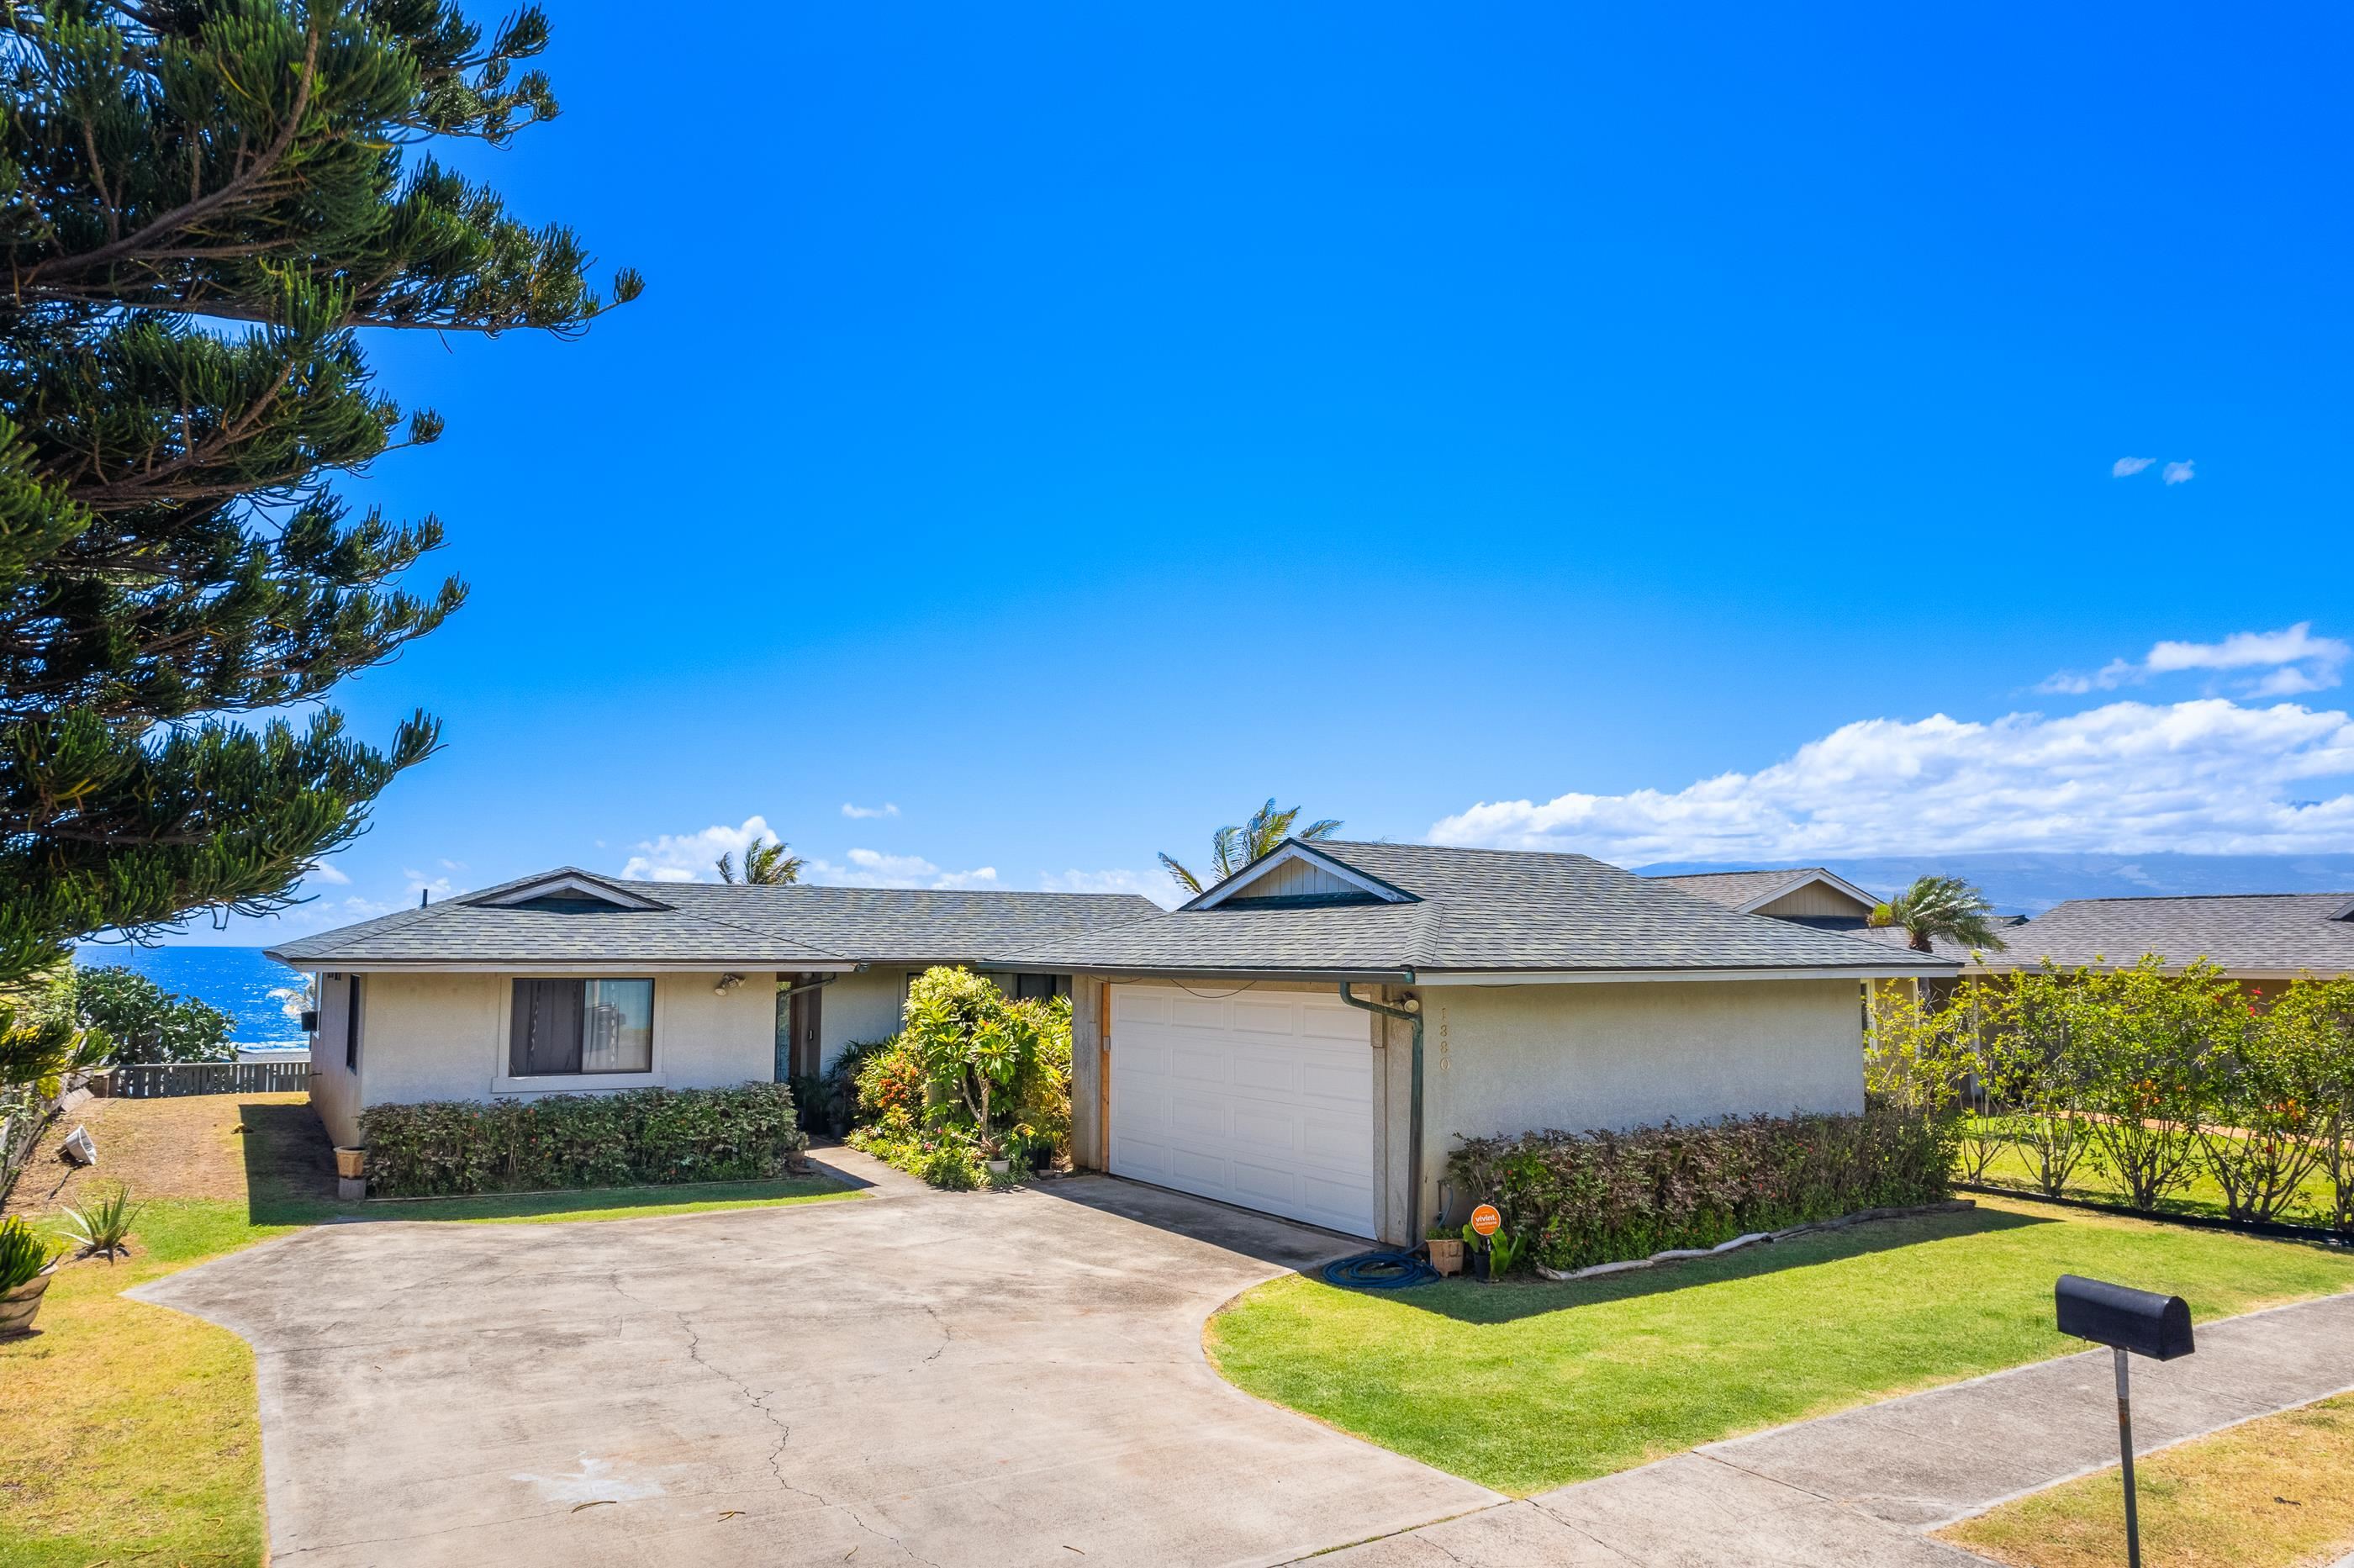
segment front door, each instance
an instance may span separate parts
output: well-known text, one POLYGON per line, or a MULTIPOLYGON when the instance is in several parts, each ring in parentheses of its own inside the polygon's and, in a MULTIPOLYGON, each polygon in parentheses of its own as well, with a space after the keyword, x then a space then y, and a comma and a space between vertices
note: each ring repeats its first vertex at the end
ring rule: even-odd
POLYGON ((811 988, 798 991, 787 999, 789 1043, 786 1069, 792 1075, 814 1076, 820 1072, 822 990, 814 986, 815 976, 795 976, 794 984, 811 988))

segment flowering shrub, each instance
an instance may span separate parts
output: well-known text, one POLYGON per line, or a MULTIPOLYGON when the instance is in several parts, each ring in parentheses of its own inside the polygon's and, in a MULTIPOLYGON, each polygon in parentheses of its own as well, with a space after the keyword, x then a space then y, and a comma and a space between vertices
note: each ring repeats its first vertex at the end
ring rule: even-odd
POLYGON ((866 1055, 855 1069, 857 1119, 859 1127, 875 1128, 895 1138, 911 1137, 923 1121, 927 1081, 922 1062, 902 1038, 895 1037, 866 1055))
POLYGON ((1823 1114, 1735 1118, 1707 1125, 1649 1127, 1624 1132, 1532 1132, 1515 1138, 1465 1140, 1449 1160, 1449 1178, 1457 1193, 1497 1205, 1511 1234, 1532 1238, 1536 1260, 1559 1271, 1640 1257, 1663 1250, 1711 1246, 1741 1234, 1826 1219, 1866 1209, 1925 1204, 1948 1198, 1954 1147, 1951 1118, 1877 1104, 1861 1116, 1823 1114))
POLYGON ((783 1173, 788 1159, 806 1148, 790 1091, 782 1085, 750 1083, 734 1088, 691 1090, 642 1088, 605 1095, 560 1095, 531 1099, 375 1106, 364 1110, 360 1121, 371 1192, 381 1196, 420 1196, 773 1178, 783 1173))
POLYGON ((846 1136, 851 1145, 946 1189, 963 1190, 989 1182, 982 1159, 1067 1149, 1070 1130, 1071 1017, 1068 999, 1013 1001, 983 976, 958 968, 938 967, 925 972, 911 986, 900 1036, 864 1050, 855 1067, 857 1127, 846 1136))

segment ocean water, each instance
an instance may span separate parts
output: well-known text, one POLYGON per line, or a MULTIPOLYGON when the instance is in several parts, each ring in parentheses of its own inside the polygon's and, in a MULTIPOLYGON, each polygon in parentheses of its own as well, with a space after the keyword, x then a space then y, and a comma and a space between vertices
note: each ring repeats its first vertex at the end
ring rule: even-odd
POLYGON ((136 970, 166 991, 204 1001, 232 1018, 231 1039, 239 1045, 289 1048, 307 1047, 309 1040, 301 1029, 299 1014, 307 1005, 306 977, 264 956, 261 948, 194 946, 153 948, 106 944, 83 944, 76 949, 76 961, 84 968, 118 967, 136 970))

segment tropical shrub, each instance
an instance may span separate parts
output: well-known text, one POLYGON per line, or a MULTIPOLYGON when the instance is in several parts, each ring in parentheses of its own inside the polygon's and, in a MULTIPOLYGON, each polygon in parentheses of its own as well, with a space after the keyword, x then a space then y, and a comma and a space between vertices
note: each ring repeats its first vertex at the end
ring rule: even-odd
POLYGON ((925 1072, 928 1119, 971 1126, 984 1151, 996 1153, 1005 1113, 1040 1072, 1041 1037, 1052 1024, 1040 1004, 1009 1000, 992 980, 964 968, 935 967, 913 981, 905 1007, 902 1037, 925 1072))
POLYGON ((989 1175, 971 1144, 966 1139, 950 1137, 935 1141, 917 1157, 915 1172, 935 1188, 954 1191, 970 1191, 987 1184, 989 1175))
POLYGON ((787 1086, 754 1083, 725 1089, 635 1089, 606 1095, 560 1095, 531 1099, 375 1106, 362 1112, 361 1128, 371 1192, 389 1196, 419 1196, 776 1178, 807 1145, 787 1086))
POLYGON ((940 1186, 961 1189, 988 1181, 983 1159, 1015 1160, 1040 1150, 1067 1150, 1070 1130, 1071 1014, 1068 998, 1013 1001, 984 977, 965 969, 938 967, 914 980, 904 1011, 901 1034, 866 1049, 855 1065, 858 1128, 848 1135, 850 1144, 940 1186))
POLYGON ((84 1027, 102 1032, 115 1043, 113 1061, 123 1064, 228 1061, 236 1054, 228 1041, 231 1021, 228 1015, 200 1001, 164 990, 150 979, 124 967, 105 966, 79 969, 75 975, 75 1006, 84 1027))
POLYGON ((890 1136, 904 1138, 911 1135, 923 1124, 926 1087, 923 1064, 902 1036, 879 1044, 857 1064, 855 1070, 857 1117, 860 1127, 879 1128, 890 1136))
POLYGON ((2179 977, 2166 975, 2153 955, 2133 966, 2081 980, 2078 1005, 2093 1015, 2076 1039, 2084 1063, 2077 1107, 2089 1121, 2095 1161, 2133 1208, 2154 1209, 2161 1198, 2189 1184, 2212 1100, 2213 1074, 2220 1070, 2217 1058, 2237 1045, 2245 1027, 2246 1007, 2233 983, 2203 961, 2179 977))
POLYGON ((860 1124, 859 1076, 867 1062, 891 1045, 890 1040, 847 1043, 822 1075, 812 1080, 810 1097, 804 1100, 797 1088, 796 1098, 803 1107, 806 1120, 812 1117, 816 1125, 834 1137, 843 1136, 860 1124))
POLYGON ((1496 1204, 1509 1231, 1532 1245, 1535 1260, 1559 1271, 1644 1256, 1667 1249, 1712 1246, 1739 1235, 1872 1209, 1927 1204, 1950 1196, 1954 1117, 1876 1102, 1862 1115, 1812 1114, 1573 1134, 1553 1131, 1465 1141, 1450 1155, 1449 1176, 1455 1191, 1496 1204))

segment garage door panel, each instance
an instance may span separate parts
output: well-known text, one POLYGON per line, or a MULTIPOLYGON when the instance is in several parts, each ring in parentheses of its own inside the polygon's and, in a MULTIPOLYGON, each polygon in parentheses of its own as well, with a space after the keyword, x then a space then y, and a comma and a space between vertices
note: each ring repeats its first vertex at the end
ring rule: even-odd
POLYGON ((1308 1098, 1342 1105, 1370 1104, 1370 1083, 1367 1075, 1361 1071, 1352 1071, 1345 1065, 1336 1061, 1310 1059, 1300 1064, 1299 1081, 1300 1093, 1308 1098))
POLYGON ((1226 1099, 1181 1090, 1169 1095, 1161 1121, 1172 1138, 1219 1140, 1228 1136, 1232 1107, 1226 1099))
POLYGON ((1171 1075, 1181 1080, 1223 1084, 1227 1080, 1228 1052, 1223 1045, 1211 1042, 1191 1039, 1182 1039, 1167 1049, 1166 1059, 1171 1075))
POLYGON ((1371 1151, 1368 1139, 1361 1136, 1363 1125, 1321 1118, 1304 1118, 1298 1127, 1299 1150, 1320 1167, 1341 1171, 1371 1171, 1371 1151))
POLYGON ((1341 1005, 1304 1008, 1300 1033, 1308 1039, 1341 1041, 1370 1046, 1370 1019, 1360 1011, 1341 1005))
POLYGON ((1205 999, 1164 992, 1160 1008, 1142 1004, 1140 994, 1155 988, 1119 986, 1113 995, 1111 1169, 1116 1172, 1360 1235, 1373 1233, 1371 1031, 1365 1015, 1332 999, 1318 997, 1205 999), (1131 1063, 1151 1063, 1144 1071, 1125 1071, 1131 1063))
POLYGON ((1189 1030, 1201 1030, 1222 1033, 1228 1028, 1229 1008, 1225 1000, 1205 1000, 1180 994, 1172 998, 1168 1004, 1168 1022, 1173 1027, 1189 1030))
POLYGON ((1245 1048, 1236 1050, 1230 1057, 1229 1082, 1243 1092, 1261 1092, 1287 1097, 1297 1091, 1300 1078, 1299 1064, 1287 1052, 1257 1052, 1245 1048))
POLYGON ((1114 989, 1112 1014, 1115 1022, 1166 1023, 1168 1018, 1169 996, 1145 988, 1128 987, 1114 989))
POLYGON ((1291 1003, 1237 999, 1231 1005, 1229 1027, 1238 1032, 1264 1033, 1288 1039, 1299 1033, 1296 1009, 1291 1003))
POLYGON ((1297 1118, 1275 1109, 1239 1106, 1232 1113, 1231 1139, 1239 1158, 1272 1155, 1287 1158, 1299 1151, 1300 1141, 1297 1118))
POLYGON ((1363 1190, 1358 1183, 1311 1173, 1303 1173, 1299 1177, 1302 1202, 1326 1213, 1343 1213, 1362 1205, 1364 1201, 1363 1190))

